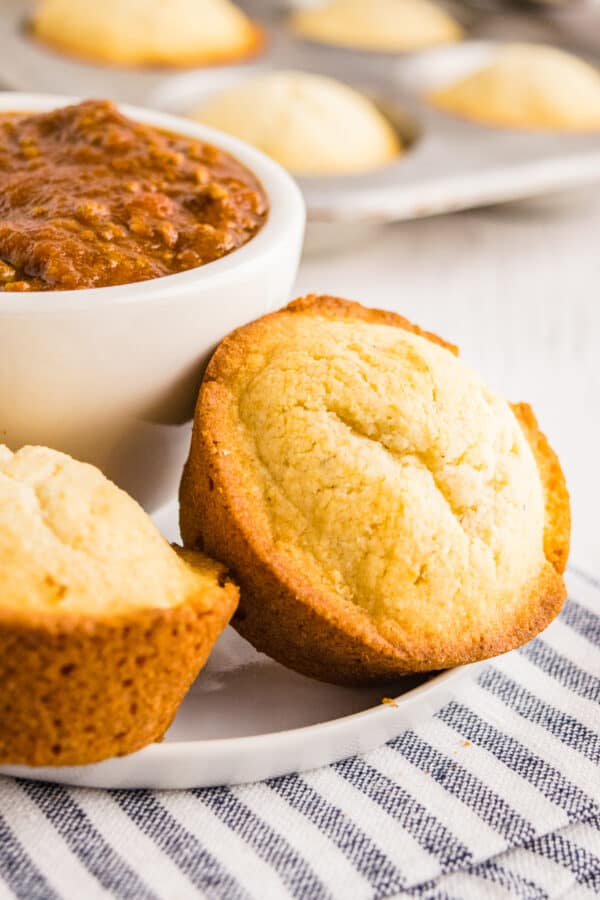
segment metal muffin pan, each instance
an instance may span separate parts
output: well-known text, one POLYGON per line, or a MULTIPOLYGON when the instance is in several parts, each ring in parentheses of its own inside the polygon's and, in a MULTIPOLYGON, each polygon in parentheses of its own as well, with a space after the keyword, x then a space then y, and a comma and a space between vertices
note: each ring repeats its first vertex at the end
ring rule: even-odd
MULTIPOLYGON (((310 221, 328 223, 384 223, 536 196, 600 180, 600 133, 578 134, 547 131, 519 131, 482 125, 443 113, 430 106, 425 97, 433 88, 452 81, 491 61, 500 45, 493 42, 467 41, 395 59, 385 81, 363 78, 358 86, 371 96, 404 137, 410 137, 409 147, 394 163, 360 175, 298 178, 307 203, 310 221)), ((196 109, 212 93, 194 72, 166 82, 148 98, 151 104, 183 115, 196 109)), ((336 74, 349 83, 357 84, 352 72, 339 69, 336 74)))
MULTIPOLYGON (((131 67, 90 62, 62 53, 39 42, 28 31, 27 26, 36 0, 0 0, 2 23, 0 30, 0 85, 7 89, 38 93, 43 92, 84 97, 108 97, 117 101, 146 106, 148 96, 166 81, 180 72, 193 70, 164 67, 131 67)), ((227 78, 239 71, 252 70, 254 58, 236 64, 208 66, 196 70, 208 88, 217 89, 226 83, 227 78)))
POLYGON ((411 54, 354 53, 343 47, 338 54, 323 44, 319 49, 320 65, 306 48, 307 42, 296 40, 285 25, 285 17, 275 15, 268 24, 269 46, 262 56, 246 64, 190 69, 129 69, 91 64, 64 56, 35 42, 23 27, 33 4, 22 0, 0 0, 5 25, 0 34, 0 81, 10 88, 31 91, 51 91, 81 96, 104 96, 187 115, 214 93, 258 72, 276 68, 297 68, 325 73, 359 87, 371 96, 409 144, 404 154, 388 165, 361 175, 299 178, 311 222, 344 225, 384 223, 544 195, 600 180, 600 133, 579 134, 544 131, 518 131, 482 125, 437 111, 425 100, 430 89, 448 83, 490 61, 501 44, 470 39, 411 54))
MULTIPOLYGON (((357 78, 374 77, 385 81, 396 60, 419 55, 424 50, 390 51, 356 47, 339 43, 332 43, 295 32, 290 26, 289 17, 303 5, 287 0, 287 9, 282 9, 274 19, 278 32, 286 37, 295 54, 301 56, 307 66, 322 72, 334 74, 345 70, 353 72, 357 78)), ((470 39, 476 34, 479 23, 482 19, 481 13, 460 3, 449 0, 434 0, 437 4, 445 9, 462 28, 466 39, 470 39)), ((304 7, 311 5, 305 3, 304 7)))

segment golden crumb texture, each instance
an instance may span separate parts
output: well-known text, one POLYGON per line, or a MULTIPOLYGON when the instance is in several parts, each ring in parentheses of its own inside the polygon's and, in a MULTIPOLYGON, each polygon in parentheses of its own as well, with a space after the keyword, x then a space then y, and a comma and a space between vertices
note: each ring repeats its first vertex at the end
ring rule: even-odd
POLYGON ((554 618, 566 597, 562 576, 569 544, 569 504, 564 479, 557 460, 527 405, 512 408, 457 357, 457 349, 396 315, 332 297, 307 296, 232 333, 218 348, 207 370, 197 404, 191 450, 181 485, 181 525, 185 546, 201 549, 228 565, 241 587, 241 603, 232 624, 258 648, 298 671, 330 682, 348 683, 383 681, 408 672, 442 669, 500 654, 529 640, 554 618))
POLYGON ((179 66, 215 64, 233 61, 256 54, 264 45, 263 32, 230 0, 118 0, 102 0, 99 4, 78 0, 39 0, 31 22, 32 34, 51 47, 92 61, 137 66, 179 66))
POLYGON ((238 593, 222 566, 195 552, 172 549, 137 503, 93 467, 43 447, 25 447, 15 453, 0 445, 0 763, 38 766, 83 764, 130 753, 162 737, 193 680, 205 662, 213 644, 235 609, 238 593))

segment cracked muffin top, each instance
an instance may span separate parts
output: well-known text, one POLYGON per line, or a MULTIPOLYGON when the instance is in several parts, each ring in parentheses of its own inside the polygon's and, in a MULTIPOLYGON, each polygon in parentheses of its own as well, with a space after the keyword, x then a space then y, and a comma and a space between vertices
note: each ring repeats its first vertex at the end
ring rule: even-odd
POLYGON ((194 440, 182 488, 183 537, 193 544, 199 535, 205 548, 232 565, 243 586, 239 629, 253 640, 252 611, 260 592, 246 567, 250 550, 300 599, 318 607, 331 621, 343 626, 345 614, 387 652, 398 651, 407 668, 436 668, 501 651, 507 638, 515 644, 549 603, 555 614, 563 586, 545 555, 546 495, 540 468, 517 415, 443 341, 419 331, 401 318, 330 298, 307 298, 235 332, 219 348, 207 372, 198 405, 194 440), (193 509, 213 504, 224 507, 215 527, 198 528, 193 509))
POLYGON ((162 537, 148 516, 135 501, 111 482, 97 469, 56 451, 41 447, 27 446, 15 453, 0 444, 0 582, 2 586, 0 617, 15 615, 28 619, 38 613, 45 617, 81 615, 92 618, 105 618, 132 611, 175 607, 193 598, 196 609, 205 602, 207 614, 218 601, 232 607, 232 603, 219 582, 223 567, 199 554, 186 554, 189 564, 162 537))

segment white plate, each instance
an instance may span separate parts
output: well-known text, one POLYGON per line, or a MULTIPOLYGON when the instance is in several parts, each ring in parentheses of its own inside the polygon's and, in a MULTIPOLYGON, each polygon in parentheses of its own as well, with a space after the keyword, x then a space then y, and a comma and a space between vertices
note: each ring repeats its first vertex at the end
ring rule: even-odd
MULTIPOLYGON (((56 768, 0 767, 0 774, 88 787, 115 788, 162 788, 177 789, 250 782, 325 765, 359 752, 367 751, 426 720, 457 694, 463 681, 477 666, 467 666, 430 677, 420 676, 403 679, 388 687, 354 689, 323 684, 295 673, 257 652, 231 629, 227 629, 217 644, 208 663, 187 696, 163 742, 152 745, 136 753, 89 766, 56 768), (380 702, 385 697, 395 697, 395 706, 380 702)), ((174 504, 157 517, 158 524, 170 540, 176 536, 176 512, 174 504)))

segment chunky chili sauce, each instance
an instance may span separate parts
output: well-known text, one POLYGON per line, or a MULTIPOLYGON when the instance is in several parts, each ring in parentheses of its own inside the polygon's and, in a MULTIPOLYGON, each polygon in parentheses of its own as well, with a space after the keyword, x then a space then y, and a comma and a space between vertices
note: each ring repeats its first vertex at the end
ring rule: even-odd
POLYGON ((129 283, 155 278, 203 265, 235 250, 252 238, 265 222, 269 208, 264 190, 254 175, 229 154, 204 142, 137 123, 120 114, 111 102, 88 101, 47 113, 33 115, 17 113, 0 114, 0 290, 11 291, 79 289, 129 283))

